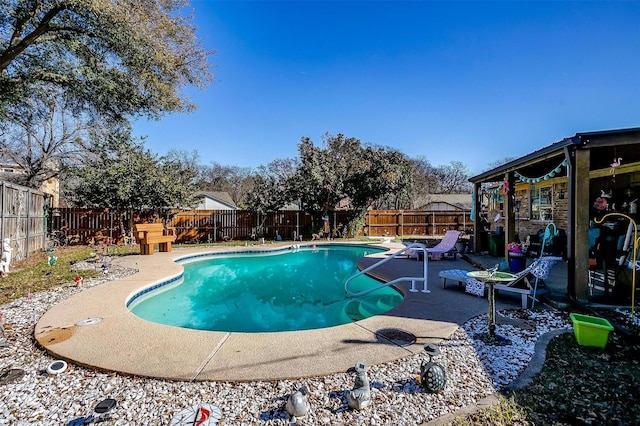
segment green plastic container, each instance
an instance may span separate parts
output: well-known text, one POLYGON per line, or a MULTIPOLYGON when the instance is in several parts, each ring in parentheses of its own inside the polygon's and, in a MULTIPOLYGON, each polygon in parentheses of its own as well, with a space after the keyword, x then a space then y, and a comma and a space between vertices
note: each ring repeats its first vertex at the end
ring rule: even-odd
POLYGON ((573 323, 574 329, 574 333, 578 343, 583 346, 590 346, 604 348, 608 341, 609 334, 614 328, 607 320, 603 318, 571 313, 570 317, 573 323))

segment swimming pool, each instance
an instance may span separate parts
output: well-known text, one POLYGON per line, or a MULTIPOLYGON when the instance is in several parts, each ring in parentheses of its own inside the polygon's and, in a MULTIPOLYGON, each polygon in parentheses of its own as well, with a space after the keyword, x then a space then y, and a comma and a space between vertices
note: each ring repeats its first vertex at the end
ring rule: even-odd
MULTIPOLYGON (((167 282, 153 290, 137 293, 126 303, 132 313, 144 319, 168 325, 201 330, 243 332, 270 332, 300 330, 330 327, 352 322, 383 313, 398 305, 404 296, 394 288, 385 287, 358 298, 348 298, 344 290, 344 281, 358 271, 356 263, 359 258, 385 249, 359 245, 311 245, 298 248, 246 253, 207 254, 180 260, 184 267, 183 276, 172 282, 167 282)), ((349 288, 356 291, 379 286, 378 281, 363 274, 353 281, 349 288)))

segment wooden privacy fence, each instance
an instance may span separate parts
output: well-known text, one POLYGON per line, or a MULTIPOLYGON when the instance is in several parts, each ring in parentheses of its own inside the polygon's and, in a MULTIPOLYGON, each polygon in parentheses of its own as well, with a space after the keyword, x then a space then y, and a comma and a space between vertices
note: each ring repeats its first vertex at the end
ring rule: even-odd
POLYGON ((44 193, 30 188, 1 181, 0 190, 0 241, 10 237, 10 244, 12 248, 12 258, 18 260, 24 259, 30 254, 44 249, 46 242, 46 232, 47 226, 45 212, 46 199, 44 193))
MULTIPOLYGON (((168 227, 175 229, 178 243, 205 243, 232 240, 255 240, 259 238, 276 239, 279 234, 284 240, 293 240, 297 237, 311 238, 311 234, 323 229, 325 221, 316 219, 302 211, 281 211, 262 215, 242 210, 187 210, 170 212, 164 219, 168 227)), ((374 236, 419 236, 442 235, 448 230, 471 231, 470 211, 373 210, 368 212, 364 228, 359 235, 374 236)), ((58 231, 65 236, 65 241, 69 243, 89 244, 105 240, 116 243, 123 243, 129 235, 123 235, 121 228, 130 233, 132 225, 140 220, 139 214, 127 215, 121 218, 109 209, 55 209, 52 218, 53 222, 52 229, 58 231)), ((344 228, 351 214, 351 211, 337 211, 329 213, 328 222, 333 237, 345 237, 344 228)))
POLYGON ((366 224, 364 232, 369 236, 397 236, 414 235, 418 236, 443 235, 449 230, 457 230, 471 233, 473 226, 470 216, 470 210, 453 210, 449 211, 443 210, 373 210, 368 212, 366 219, 366 224))
MULTIPOLYGON (((180 211, 167 222, 169 227, 176 228, 179 242, 212 242, 228 240, 249 240, 261 237, 273 239, 279 234, 283 239, 292 240, 301 235, 310 239, 311 234, 323 228, 323 221, 315 224, 311 215, 302 211, 282 211, 265 215, 258 215, 247 211, 235 210, 212 211, 208 210, 180 211)), ((419 236, 442 235, 448 230, 472 231, 472 222, 470 218, 470 211, 373 210, 368 212, 364 228, 359 235, 374 236, 394 236, 415 235, 419 236)), ((352 211, 337 211, 329 214, 330 233, 334 237, 346 237, 344 230, 352 211)))
MULTIPOLYGON (((192 210, 188 211, 181 211, 171 215, 167 223, 168 227, 175 228, 178 242, 213 242, 231 240, 254 240, 262 237, 274 239, 279 235, 286 240, 293 240, 301 236, 310 238, 312 233, 323 227, 323 223, 315 223, 311 215, 302 211, 282 211, 265 214, 258 214, 242 210, 192 210)), ((344 224, 350 212, 346 211, 331 213, 329 220, 332 230, 340 223, 344 224)))
POLYGON ((72 208, 57 208, 52 210, 51 219, 51 230, 56 232, 61 244, 93 244, 103 242, 123 243, 126 235, 122 231, 130 233, 134 220, 134 215, 128 212, 121 218, 114 210, 106 209, 72 208))

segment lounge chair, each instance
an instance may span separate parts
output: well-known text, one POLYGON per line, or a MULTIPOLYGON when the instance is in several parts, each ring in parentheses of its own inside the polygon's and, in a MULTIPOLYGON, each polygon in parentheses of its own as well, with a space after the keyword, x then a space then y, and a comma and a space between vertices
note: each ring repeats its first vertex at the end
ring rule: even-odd
POLYGON ((424 244, 415 241, 411 242, 403 242, 403 246, 404 244, 406 248, 412 245, 418 248, 412 248, 405 251, 404 253, 407 257, 408 258, 412 258, 416 260, 421 260, 423 256, 424 250, 422 250, 427 248, 424 244))
POLYGON ((431 260, 441 260, 444 254, 453 253, 457 253, 455 246, 458 240, 460 233, 460 231, 449 230, 451 231, 447 231, 442 239, 437 245, 432 248, 428 248, 427 251, 429 254, 431 260))
MULTIPOLYGON (((443 255, 446 254, 457 253, 455 246, 461 231, 450 231, 452 230, 446 232, 441 241, 434 247, 426 249, 430 260, 441 260, 443 255)), ((417 250, 407 250, 405 253, 408 257, 417 260, 422 260, 423 250, 415 249, 417 250)))
MULTIPOLYGON (((547 279, 550 271, 556 263, 563 261, 562 257, 552 256, 542 256, 534 261, 522 271, 516 274, 514 279, 508 282, 496 283, 494 286, 495 290, 517 293, 521 294, 522 309, 526 309, 528 305, 528 298, 532 297, 532 309, 537 298, 538 292, 539 280, 547 279)), ((467 282, 473 282, 478 281, 473 278, 466 278, 467 282)))

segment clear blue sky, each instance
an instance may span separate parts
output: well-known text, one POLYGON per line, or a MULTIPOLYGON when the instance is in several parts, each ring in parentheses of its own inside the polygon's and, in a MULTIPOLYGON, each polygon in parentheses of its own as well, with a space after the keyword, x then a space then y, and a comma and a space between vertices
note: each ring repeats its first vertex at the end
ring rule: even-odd
POLYGON ((134 134, 148 136, 146 147, 161 155, 171 148, 198 151, 204 164, 214 161, 224 165, 255 167, 278 158, 296 157, 299 138, 307 136, 320 146, 323 133, 341 133, 368 143, 396 148, 410 157, 424 156, 435 166, 456 160, 465 163, 474 175, 487 169, 488 163, 510 156, 520 156, 580 132, 640 126, 640 1, 516 1, 445 1, 380 2, 352 1, 230 1, 192 0, 198 32, 206 47, 218 51, 213 58, 215 80, 206 91, 187 91, 200 108, 194 113, 169 115, 157 122, 136 122, 134 134))

